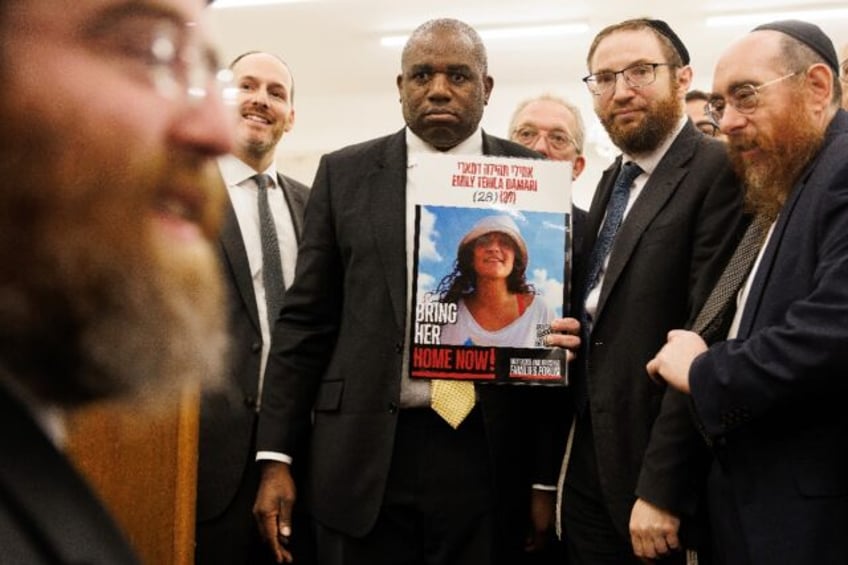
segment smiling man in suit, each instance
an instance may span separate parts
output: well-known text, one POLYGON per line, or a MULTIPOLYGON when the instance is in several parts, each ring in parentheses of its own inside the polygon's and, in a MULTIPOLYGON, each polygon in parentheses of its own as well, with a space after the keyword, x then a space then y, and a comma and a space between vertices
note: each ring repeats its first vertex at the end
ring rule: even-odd
POLYGON ((397 86, 406 127, 393 134, 342 149, 322 157, 306 213, 296 281, 288 292, 274 336, 257 444, 265 461, 255 512, 280 560, 291 558, 284 544, 290 531, 289 515, 292 505, 305 501, 316 521, 320 564, 514 564, 522 548, 532 481, 552 483, 554 476, 532 477, 528 405, 522 390, 477 386, 475 406, 462 422, 449 424, 430 408, 430 383, 412 381, 407 377, 414 191, 426 190, 414 164, 425 153, 539 157, 532 150, 482 132, 479 124, 492 89, 485 48, 476 30, 458 20, 442 19, 427 22, 413 32, 403 51, 397 86), (278 457, 298 449, 311 428, 308 461, 278 457), (299 484, 297 501, 290 470, 306 463, 309 478, 299 484))
POLYGON ((603 174, 587 217, 583 253, 576 253, 573 303, 583 326, 583 344, 574 367, 575 418, 570 439, 570 459, 564 467, 562 513, 565 540, 573 564, 620 564, 666 556, 673 562, 684 561, 683 547, 692 548, 693 541, 681 538, 699 504, 698 472, 705 473, 707 452, 691 421, 682 395, 645 379, 645 365, 670 329, 683 325, 694 316, 730 254, 741 209, 741 194, 721 143, 702 135, 684 114, 684 96, 693 78, 687 50, 677 35, 661 20, 637 19, 609 26, 594 38, 587 59, 590 74, 584 79, 594 100, 595 112, 622 154, 603 174))
POLYGON ((255 461, 255 434, 272 326, 278 312, 284 287, 293 280, 299 234, 308 190, 304 185, 278 172, 275 152, 282 136, 294 126, 294 82, 288 66, 275 55, 259 52, 248 52, 236 58, 230 66, 236 90, 236 119, 235 144, 232 154, 219 159, 219 166, 230 196, 220 240, 221 261, 228 292, 230 331, 233 341, 229 353, 228 388, 223 393, 205 394, 201 403, 196 541, 196 562, 203 565, 274 562, 272 554, 262 543, 252 516, 252 506, 259 479, 259 470, 255 461), (269 211, 274 240, 268 242, 268 232, 263 233, 263 215, 269 211), (276 269, 276 279, 265 278, 276 269), (258 186, 262 174, 264 187, 258 186))

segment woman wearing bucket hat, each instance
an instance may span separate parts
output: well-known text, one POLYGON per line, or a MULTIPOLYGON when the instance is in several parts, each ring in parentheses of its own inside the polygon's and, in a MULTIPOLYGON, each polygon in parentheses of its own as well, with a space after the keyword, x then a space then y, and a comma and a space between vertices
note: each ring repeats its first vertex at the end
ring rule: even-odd
POLYGON ((526 281, 525 274, 528 263, 528 254, 526 244, 514 220, 509 216, 500 214, 483 217, 466 233, 458 245, 457 256, 453 271, 441 280, 436 291, 441 302, 458 304, 456 322, 442 326, 440 344, 453 345, 503 346, 516 347, 544 347, 543 339, 555 314, 536 293, 533 287, 526 281))

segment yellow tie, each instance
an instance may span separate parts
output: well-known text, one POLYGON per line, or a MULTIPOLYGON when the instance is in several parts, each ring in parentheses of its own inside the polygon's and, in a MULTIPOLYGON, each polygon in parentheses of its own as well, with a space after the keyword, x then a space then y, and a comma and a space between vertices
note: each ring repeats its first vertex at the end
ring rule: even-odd
POLYGON ((451 380, 431 380, 431 407, 437 413, 456 430, 473 408, 476 401, 474 386, 472 382, 451 380))

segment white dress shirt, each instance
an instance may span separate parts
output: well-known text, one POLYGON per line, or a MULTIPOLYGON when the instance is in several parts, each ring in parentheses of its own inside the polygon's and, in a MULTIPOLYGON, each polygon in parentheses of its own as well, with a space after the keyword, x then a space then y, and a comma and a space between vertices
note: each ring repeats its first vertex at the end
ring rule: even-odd
MULTIPOLYGON (((258 209, 258 187, 251 177, 258 173, 235 156, 227 155, 218 160, 220 170, 227 187, 228 193, 236 215, 247 256, 255 296, 262 339, 262 343, 257 406, 261 401, 261 393, 270 346, 271 337, 262 272, 262 250, 258 209)), ((283 192, 279 187, 275 163, 262 172, 271 177, 274 188, 269 187, 268 192, 269 205, 274 219, 281 255, 284 281, 287 289, 294 277, 297 251, 297 240, 293 221, 283 192)))

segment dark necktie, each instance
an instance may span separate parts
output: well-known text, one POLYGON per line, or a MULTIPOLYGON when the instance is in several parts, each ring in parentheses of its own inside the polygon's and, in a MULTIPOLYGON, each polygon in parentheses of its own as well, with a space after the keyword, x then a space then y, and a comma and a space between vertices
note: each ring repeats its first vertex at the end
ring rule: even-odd
POLYGON ((274 219, 270 209, 268 198, 268 189, 274 187, 272 180, 267 174, 257 174, 252 177, 257 184, 258 192, 257 196, 262 254, 262 271, 269 323, 272 333, 275 320, 279 314, 285 289, 281 261, 280 251, 274 219))
MULTIPOLYGON (((582 298, 584 304, 590 292, 597 285, 602 267, 610 251, 618 229, 622 221, 633 182, 638 175, 643 172, 640 166, 631 161, 623 165, 616 179, 607 207, 606 216, 589 258, 587 278, 582 298)), ((579 415, 583 414, 588 404, 588 384, 584 381, 589 378, 587 366, 582 378, 576 378, 573 383, 575 404, 579 415)), ((582 333, 585 338, 591 330, 588 329, 591 323, 584 308, 581 323, 587 329, 582 333)), ((588 355, 588 346, 583 351, 588 355)))
POLYGON ((605 219, 589 258, 584 300, 597 284, 603 264, 608 256, 625 211, 629 197, 630 189, 634 181, 643 171, 636 163, 631 161, 623 165, 615 182, 610 199, 607 205, 607 210, 605 219))
POLYGON ((722 332, 726 334, 731 312, 735 314, 735 309, 730 307, 749 274, 768 230, 768 222, 761 216, 755 216, 752 220, 716 284, 705 302, 692 326, 692 330, 702 335, 708 343, 725 338, 722 332))

